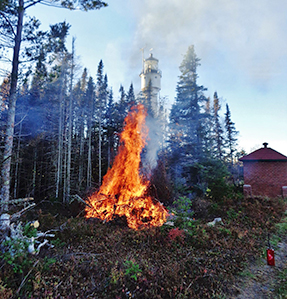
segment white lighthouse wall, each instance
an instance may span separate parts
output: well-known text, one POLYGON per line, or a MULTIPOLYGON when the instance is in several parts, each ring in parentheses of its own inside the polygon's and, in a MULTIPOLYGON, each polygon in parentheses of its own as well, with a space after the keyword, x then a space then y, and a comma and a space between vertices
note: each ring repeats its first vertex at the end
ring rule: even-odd
POLYGON ((142 89, 146 88, 148 85, 150 80, 151 80, 151 84, 152 88, 161 89, 161 77, 160 73, 155 73, 151 72, 153 73, 142 73, 141 76, 141 85, 142 89))

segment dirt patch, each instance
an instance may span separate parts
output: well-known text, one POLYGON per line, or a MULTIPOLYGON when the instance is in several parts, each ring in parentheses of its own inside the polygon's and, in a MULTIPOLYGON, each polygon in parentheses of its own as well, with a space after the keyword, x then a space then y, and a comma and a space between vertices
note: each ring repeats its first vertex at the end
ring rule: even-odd
POLYGON ((276 298, 276 294, 274 293, 277 283, 277 273, 287 267, 287 237, 278 244, 278 245, 275 251, 275 266, 268 266, 265 258, 261 258, 252 264, 243 271, 239 277, 238 282, 234 286, 235 290, 240 294, 231 298, 238 299, 250 299, 254 298, 268 299, 272 299, 276 298))

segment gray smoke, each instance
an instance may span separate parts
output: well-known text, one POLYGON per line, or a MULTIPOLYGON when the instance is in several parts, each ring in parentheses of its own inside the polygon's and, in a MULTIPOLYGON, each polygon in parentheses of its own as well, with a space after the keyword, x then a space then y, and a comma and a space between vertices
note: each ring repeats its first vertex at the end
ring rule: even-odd
POLYGON ((162 128, 158 119, 148 116, 146 118, 146 125, 148 128, 148 134, 147 143, 144 149, 144 153, 142 156, 142 166, 143 172, 148 178, 152 174, 152 170, 156 167, 157 164, 158 154, 161 148, 163 140, 163 128, 162 128))
POLYGON ((134 36, 131 57, 131 67, 138 65, 140 54, 139 48, 145 47, 146 57, 150 48, 154 49, 155 56, 160 59, 164 75, 164 65, 173 66, 177 69, 189 45, 194 44, 198 55, 209 68, 217 68, 219 72, 224 72, 224 65, 227 64, 240 72, 244 72, 249 79, 259 84, 264 84, 281 73, 285 66, 281 61, 286 61, 287 49, 287 40, 285 36, 287 2, 283 0, 270 1, 266 0, 216 0, 206 0, 202 1, 196 0, 148 0, 138 1, 132 0, 131 7, 138 20, 136 32, 134 36))

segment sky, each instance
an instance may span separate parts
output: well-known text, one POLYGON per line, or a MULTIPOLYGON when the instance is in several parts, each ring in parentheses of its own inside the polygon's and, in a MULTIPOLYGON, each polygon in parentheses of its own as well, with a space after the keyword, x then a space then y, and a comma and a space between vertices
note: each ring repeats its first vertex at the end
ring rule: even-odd
POLYGON ((89 74, 95 78, 99 61, 103 59, 104 71, 108 75, 109 85, 113 89, 115 100, 119 95, 118 91, 121 83, 127 91, 132 82, 137 94, 140 90, 140 74, 142 66, 142 53, 146 59, 151 52, 159 61, 159 68, 162 72, 162 87, 160 95, 166 97, 166 108, 170 109, 176 95, 176 85, 180 74, 179 67, 189 46, 193 44, 201 65, 197 70, 199 84, 207 88, 205 94, 211 98, 216 90, 221 101, 222 107, 221 114, 225 114, 225 107, 228 102, 231 113, 231 118, 238 132, 238 149, 243 149, 248 153, 261 147, 263 142, 268 142, 268 146, 287 156, 287 4, 287 0, 135 0, 107 0, 108 7, 89 12, 71 11, 39 4, 29 9, 27 13, 41 20, 43 30, 48 30, 50 24, 66 21, 71 25, 68 45, 71 49, 72 37, 76 38, 75 44, 76 54, 79 58, 79 64, 88 69, 89 74))

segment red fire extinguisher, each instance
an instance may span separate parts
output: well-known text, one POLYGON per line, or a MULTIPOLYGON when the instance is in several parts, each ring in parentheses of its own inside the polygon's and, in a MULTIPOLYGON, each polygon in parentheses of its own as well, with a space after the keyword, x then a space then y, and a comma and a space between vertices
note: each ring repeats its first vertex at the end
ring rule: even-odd
POLYGON ((275 260, 274 251, 275 250, 271 249, 270 242, 269 233, 268 235, 268 242, 267 257, 267 265, 274 266, 275 266, 275 260))

